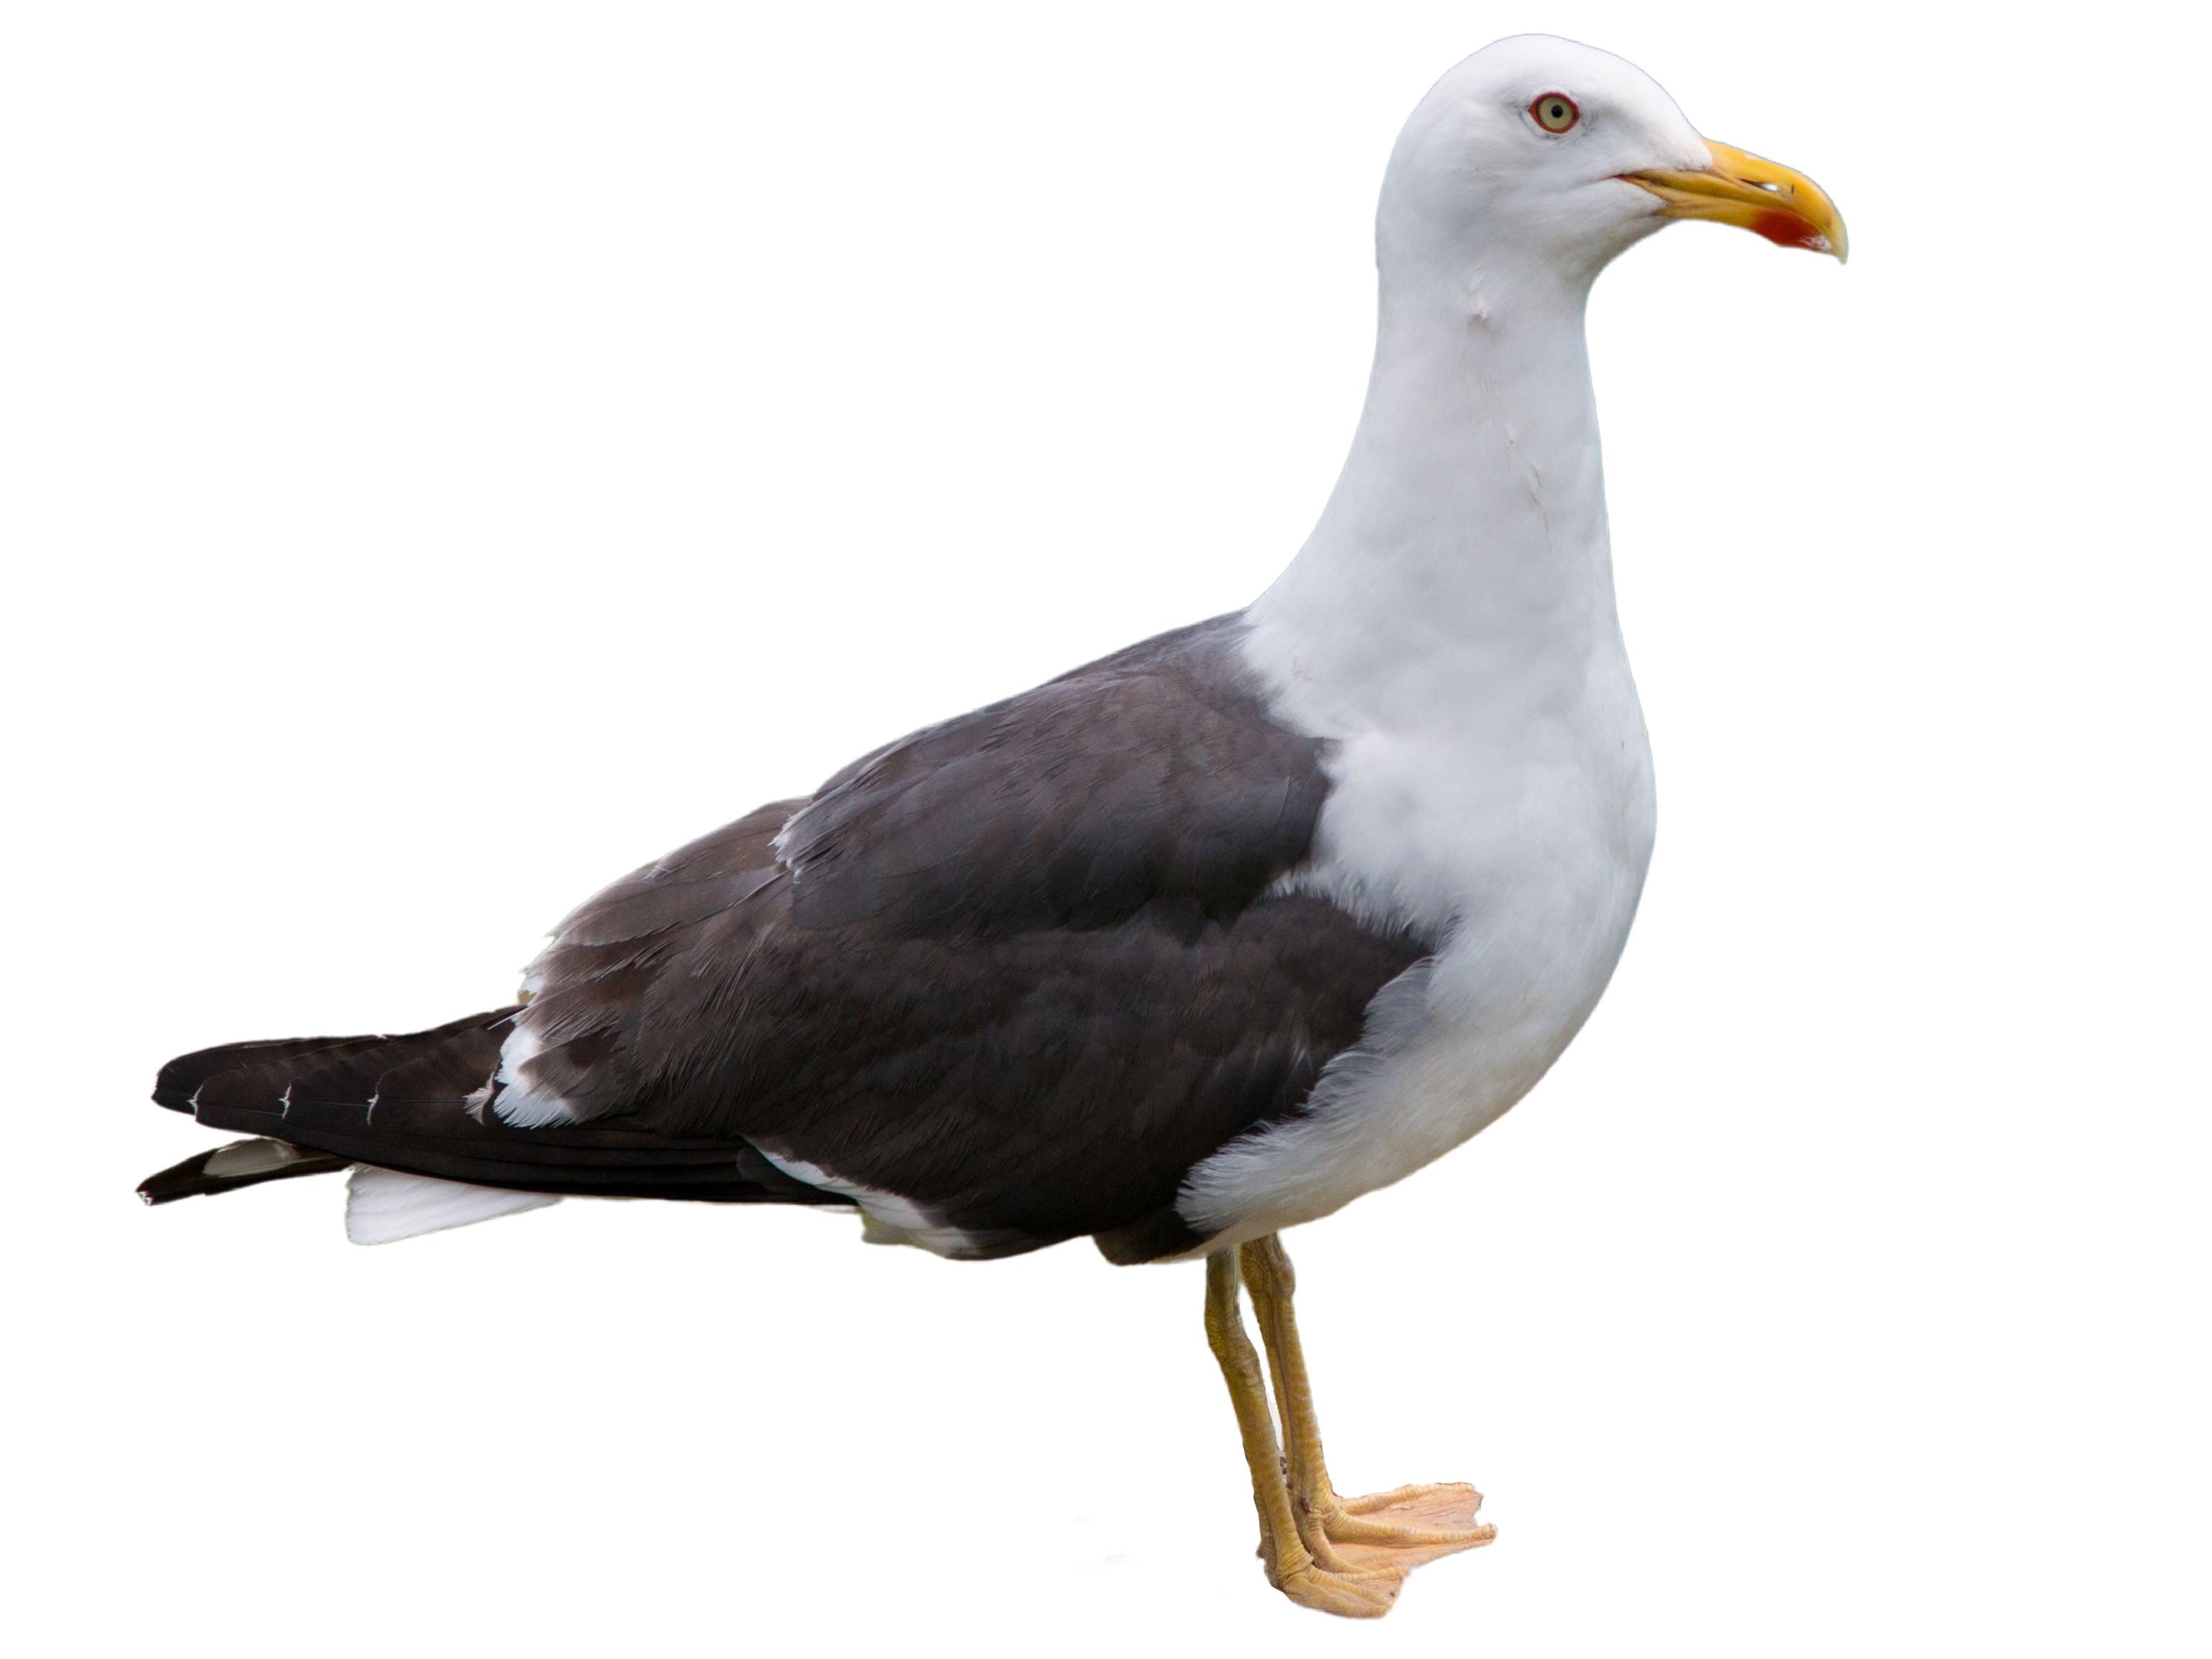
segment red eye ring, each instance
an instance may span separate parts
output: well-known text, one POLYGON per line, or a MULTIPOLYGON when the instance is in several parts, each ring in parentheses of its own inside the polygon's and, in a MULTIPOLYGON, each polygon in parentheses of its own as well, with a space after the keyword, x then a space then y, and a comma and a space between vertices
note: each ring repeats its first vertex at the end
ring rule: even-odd
POLYGON ((1536 97, 1528 107, 1528 112, 1541 130, 1556 136, 1571 130, 1580 120, 1579 107, 1573 100, 1563 93, 1547 92, 1536 97))

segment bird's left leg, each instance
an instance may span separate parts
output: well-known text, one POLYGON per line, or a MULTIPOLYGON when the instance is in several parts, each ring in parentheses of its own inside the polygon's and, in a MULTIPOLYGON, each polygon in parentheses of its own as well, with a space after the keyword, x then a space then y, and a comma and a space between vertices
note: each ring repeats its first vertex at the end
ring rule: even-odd
POLYGON ((1346 1617, 1377 1617, 1390 1610, 1410 1563, 1368 1571, 1330 1567, 1308 1552, 1292 1510, 1281 1455, 1268 1411, 1267 1379, 1260 1357, 1245 1332, 1239 1310, 1239 1271, 1233 1252, 1224 1249, 1206 1258, 1206 1326, 1208 1340, 1227 1382, 1249 1469, 1261 1528, 1261 1554, 1270 1582, 1299 1604, 1346 1617))
POLYGON ((1301 1537, 1316 1561, 1341 1571, 1389 1563, 1409 1565, 1490 1542, 1496 1529, 1474 1519, 1482 1500, 1474 1487, 1459 1482, 1412 1486, 1359 1498, 1343 1498, 1335 1492, 1326 1468, 1309 1378, 1292 1308, 1295 1275, 1278 1235, 1239 1247, 1239 1264, 1260 1328, 1283 1431, 1285 1470, 1293 1516, 1301 1537))

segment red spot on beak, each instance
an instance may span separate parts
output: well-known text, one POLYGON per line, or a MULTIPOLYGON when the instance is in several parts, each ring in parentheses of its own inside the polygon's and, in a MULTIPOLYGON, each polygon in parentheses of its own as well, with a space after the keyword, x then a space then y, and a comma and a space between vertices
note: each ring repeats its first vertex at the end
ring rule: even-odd
POLYGON ((1823 235, 1805 220, 1792 213, 1778 210, 1756 214, 1749 228, 1757 234, 1779 246, 1823 252, 1826 245, 1823 235))

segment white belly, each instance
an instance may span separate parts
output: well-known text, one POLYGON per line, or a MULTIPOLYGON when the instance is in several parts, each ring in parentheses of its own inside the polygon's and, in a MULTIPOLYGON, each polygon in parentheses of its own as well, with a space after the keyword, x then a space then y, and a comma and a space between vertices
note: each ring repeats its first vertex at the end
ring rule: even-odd
POLYGON ((1595 1007, 1623 951, 1649 863, 1655 823, 1650 750, 1624 660, 1568 709, 1499 711, 1417 738, 1352 737, 1339 750, 1314 865, 1297 880, 1364 915, 1411 922, 1443 939, 1437 952, 1377 998, 1361 1048, 1332 1063, 1301 1117, 1235 1141, 1194 1168, 1178 1197, 1177 1210, 1218 1249, 1328 1214, 1360 1194, 1397 1181, 1471 1137, 1522 1098, 1560 1054, 1595 1007))

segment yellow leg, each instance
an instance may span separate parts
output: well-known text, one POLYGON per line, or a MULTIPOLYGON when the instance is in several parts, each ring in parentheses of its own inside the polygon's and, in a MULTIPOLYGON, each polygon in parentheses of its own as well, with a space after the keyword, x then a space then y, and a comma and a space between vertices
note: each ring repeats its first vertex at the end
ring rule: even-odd
POLYGON ((1285 1466, 1268 1410, 1267 1380, 1241 1316, 1237 1259, 1226 1249, 1208 1257, 1206 1316, 1208 1341, 1227 1381, 1252 1479, 1261 1534, 1260 1552, 1271 1583, 1301 1605, 1346 1616, 1374 1618, 1389 1611, 1402 1581, 1403 1569, 1358 1572, 1317 1563, 1301 1537, 1285 1480, 1285 1466))
POLYGON ((1491 1541, 1495 1528, 1475 1520, 1482 1496, 1463 1482, 1418 1485, 1348 1500, 1338 1496, 1327 1471, 1309 1379, 1292 1309, 1295 1274, 1278 1236, 1272 1235, 1240 1248, 1240 1263, 1265 1346, 1286 1449, 1285 1469, 1292 1516, 1302 1541, 1316 1562, 1334 1571, 1372 1570, 1378 1566, 1410 1567, 1491 1541))

